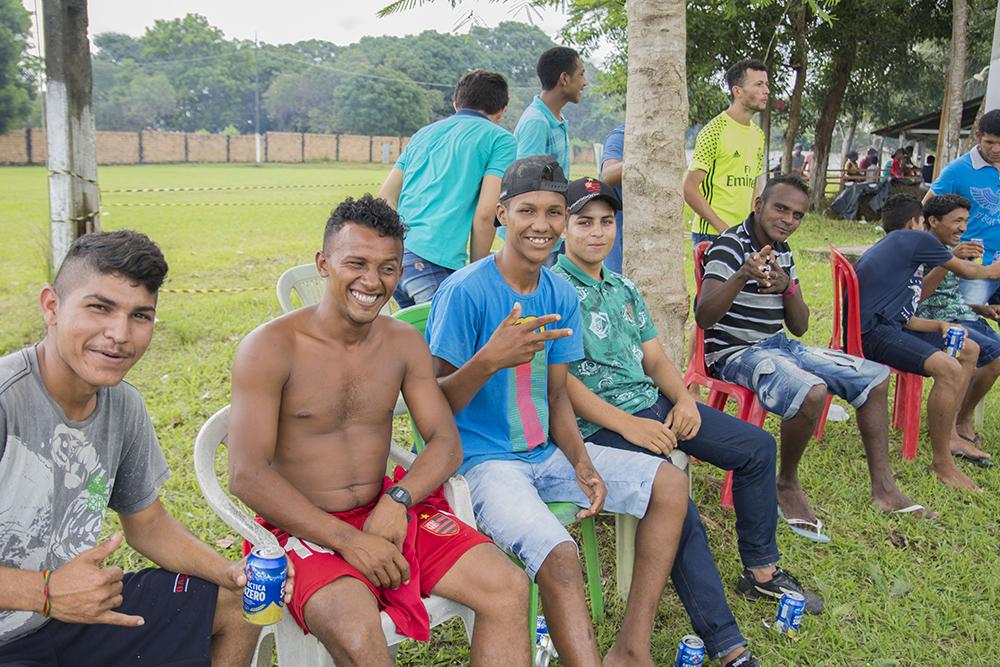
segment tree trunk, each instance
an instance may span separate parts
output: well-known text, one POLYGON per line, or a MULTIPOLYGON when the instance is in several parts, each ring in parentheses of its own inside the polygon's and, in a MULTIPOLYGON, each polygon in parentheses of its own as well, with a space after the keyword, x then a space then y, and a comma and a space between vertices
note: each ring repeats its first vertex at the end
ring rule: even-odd
POLYGON ((952 38, 949 62, 949 68, 946 84, 948 91, 946 107, 943 108, 939 132, 940 139, 936 166, 944 167, 958 156, 962 112, 964 101, 964 89, 968 19, 968 7, 967 0, 953 0, 952 5, 953 16, 952 25, 952 38))
POLYGON ((659 329, 666 353, 676 363, 683 365, 684 323, 690 310, 682 269, 687 248, 683 215, 682 183, 685 171, 684 139, 688 120, 686 61, 686 8, 682 0, 629 0, 626 5, 628 16, 628 79, 623 180, 624 218, 630 231, 624 238, 625 270, 641 290, 653 319, 659 329))
POLYGON ((50 240, 50 272, 56 274, 73 241, 80 236, 100 229, 96 150, 96 131, 92 108, 92 77, 86 0, 49 0, 43 4, 46 80, 47 160, 49 175, 50 240))
MULTIPOLYGON (((764 136, 764 157, 763 164, 765 177, 769 177, 771 169, 770 157, 771 133, 773 101, 769 96, 766 108, 761 112, 760 121, 764 136)), ((766 66, 772 77, 775 70, 775 57, 773 51, 767 54, 765 62, 766 66)))
POLYGON ((842 47, 834 56, 832 83, 822 98, 826 100, 825 106, 818 120, 815 133, 815 142, 811 179, 811 209, 822 210, 825 206, 825 188, 833 131, 847 90, 857 51, 857 44, 852 41, 842 47))
POLYGON ((796 135, 798 131, 801 117, 802 97, 806 78, 808 58, 808 47, 805 34, 808 14, 808 7, 804 2, 794 19, 795 41, 795 55, 796 61, 794 67, 796 77, 788 107, 789 111, 788 125, 784 139, 784 152, 782 162, 782 173, 791 173, 792 153, 796 135))
MULTIPOLYGON (((842 170, 846 162, 847 155, 850 151, 855 137, 857 126, 859 121, 859 117, 856 113, 852 113, 849 126, 845 134, 843 142, 841 147, 840 158, 837 168, 842 170)), ((846 174, 842 172, 840 175, 840 189, 842 190, 846 183, 846 174)))

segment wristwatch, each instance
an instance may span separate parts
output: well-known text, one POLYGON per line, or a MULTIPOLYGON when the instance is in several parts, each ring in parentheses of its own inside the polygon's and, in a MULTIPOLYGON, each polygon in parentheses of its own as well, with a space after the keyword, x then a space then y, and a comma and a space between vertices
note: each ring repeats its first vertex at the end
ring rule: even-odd
POLYGON ((386 495, 396 502, 402 504, 406 509, 410 509, 413 503, 410 493, 407 490, 400 486, 393 486, 386 490, 386 495))

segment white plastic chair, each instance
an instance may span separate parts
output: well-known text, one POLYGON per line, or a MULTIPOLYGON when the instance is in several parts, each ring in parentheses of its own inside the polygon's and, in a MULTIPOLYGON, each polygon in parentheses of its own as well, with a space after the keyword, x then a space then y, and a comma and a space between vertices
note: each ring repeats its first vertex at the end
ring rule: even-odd
POLYGON ((277 297, 283 312, 288 313, 294 309, 291 299, 293 290, 302 301, 302 305, 310 305, 318 303, 322 295, 324 284, 324 280, 319 274, 314 263, 309 263, 293 267, 287 270, 279 277, 276 287, 277 297))
MULTIPOLYGON (((215 461, 218 448, 227 444, 230 407, 226 406, 213 415, 202 427, 195 441, 194 450, 195 471, 201 491, 212 510, 231 528, 254 545, 278 546, 277 539, 238 507, 222 489, 215 471, 215 461)), ((252 664, 256 667, 270 667, 272 651, 276 645, 278 662, 283 667, 333 667, 333 661, 320 642, 313 636, 304 634, 287 611, 277 624, 263 628, 252 664)), ((450 600, 437 596, 432 596, 424 600, 432 628, 453 617, 461 618, 470 642, 473 630, 474 614, 471 609, 450 600)), ((463 477, 455 476, 444 485, 444 494, 456 516, 469 525, 476 525, 467 483, 463 477)), ((390 652, 394 657, 399 643, 408 638, 397 633, 394 623, 384 611, 381 615, 382 627, 390 652)), ((416 457, 392 443, 389 462, 408 468, 416 457)))
MULTIPOLYGON (((639 519, 627 514, 615 514, 616 556, 616 591, 622 601, 627 600, 633 576, 635 553, 635 537, 639 519)), ((687 454, 674 448, 669 457, 670 462, 682 471, 686 470, 688 478, 689 495, 692 489, 691 470, 687 454)))

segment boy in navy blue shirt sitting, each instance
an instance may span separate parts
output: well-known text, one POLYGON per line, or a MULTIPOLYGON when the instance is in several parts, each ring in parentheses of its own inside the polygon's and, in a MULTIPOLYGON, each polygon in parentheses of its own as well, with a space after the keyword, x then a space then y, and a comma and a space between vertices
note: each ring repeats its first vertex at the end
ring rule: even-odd
POLYGON ((924 230, 924 218, 920 202, 911 196, 897 195, 890 198, 883 209, 883 227, 888 234, 860 258, 855 267, 860 289, 860 314, 863 351, 866 358, 889 365, 896 369, 933 378, 934 383, 927 401, 928 430, 933 452, 931 468, 941 481, 952 487, 972 491, 980 489, 953 461, 952 452, 980 457, 985 454, 972 444, 959 438, 955 432, 956 417, 977 364, 980 347, 967 336, 958 358, 952 357, 944 351, 944 336, 953 323, 921 318, 915 315, 920 299, 924 271, 941 266, 965 279, 1000 278, 1000 264, 984 266, 957 258, 934 236, 924 230), (940 340, 928 340, 927 333, 940 333, 940 340))

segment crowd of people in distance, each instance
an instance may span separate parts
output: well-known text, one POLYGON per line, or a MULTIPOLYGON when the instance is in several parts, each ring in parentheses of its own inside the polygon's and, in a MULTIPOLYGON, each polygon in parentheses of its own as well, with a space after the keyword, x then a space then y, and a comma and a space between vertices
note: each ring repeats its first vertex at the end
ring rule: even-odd
MULTIPOLYGON (((508 84, 500 73, 477 70, 465 73, 454 88, 454 114, 416 131, 378 192, 339 202, 327 219, 315 264, 326 284, 320 301, 262 324, 241 340, 233 361, 228 484, 288 554, 286 603, 295 623, 320 641, 339 665, 390 665, 380 611, 407 637, 427 641, 431 624, 422 599, 434 593, 474 610, 471 664, 529 665, 528 580, 538 585, 549 633, 564 665, 654 665, 649 645, 664 589, 671 581, 707 654, 724 667, 760 666, 732 611, 686 477, 669 459, 675 449, 733 474, 736 543, 742 566, 734 593, 771 604, 790 591, 803 595, 806 613, 821 614, 825 600, 780 563, 779 520, 799 537, 823 544, 834 539, 809 502, 798 467, 831 393, 855 408, 875 508, 915 520, 937 516, 897 487, 889 461, 888 394, 890 367, 934 378, 927 404, 933 475, 956 490, 979 489, 960 464, 993 465, 972 415, 1000 374, 1000 336, 989 322, 1000 315, 1000 109, 982 115, 973 150, 945 167, 922 201, 899 194, 882 211, 886 235, 857 261, 864 358, 800 343, 811 321, 790 241, 808 212, 807 160, 798 146, 789 173, 765 180, 763 134, 751 119, 768 105, 768 69, 760 60, 741 60, 725 72, 731 104, 700 130, 682 192, 694 216, 691 244, 703 244, 702 282, 693 317, 704 333, 704 361, 713 376, 752 390, 766 410, 781 417, 778 436, 698 402, 661 346, 655 320, 622 264, 624 125, 608 133, 599 178, 571 178, 565 105, 579 101, 587 84, 584 63, 574 50, 556 46, 538 59, 540 90, 510 134, 499 125, 508 105, 508 84), (547 503, 574 503, 582 520, 606 511, 638 518, 633 579, 619 633, 603 658, 591 623, 576 543, 547 503), (424 444, 410 468, 386 475, 394 407, 401 393, 424 444), (440 489, 457 472, 467 480, 477 525, 458 520, 440 489), (380 313, 391 298, 401 306, 429 305, 425 332, 380 313), (956 325, 966 334, 958 357, 946 352, 945 335, 956 325)), ((124 230, 78 238, 39 301, 47 330, 43 341, 0 359, 0 666, 140 664, 139 655, 184 665, 248 665, 260 630, 240 619, 241 563, 224 559, 164 510, 157 490, 170 474, 141 395, 123 379, 149 346, 167 263, 156 244, 141 233, 124 230), (121 544, 122 535, 98 542, 106 507, 119 514, 125 539, 158 567, 131 574, 101 564, 121 544)), ((849 155, 852 180, 868 178, 877 154, 849 155)), ((907 152, 898 150, 901 173, 909 173, 907 152)))

